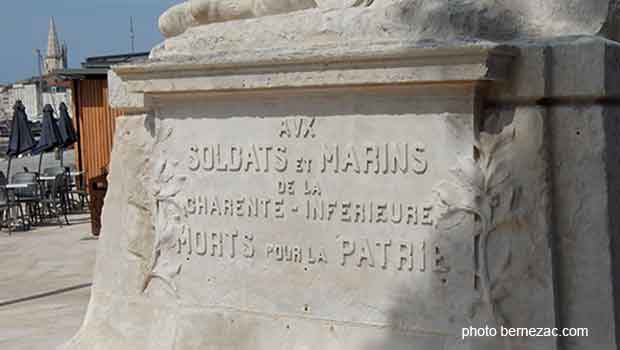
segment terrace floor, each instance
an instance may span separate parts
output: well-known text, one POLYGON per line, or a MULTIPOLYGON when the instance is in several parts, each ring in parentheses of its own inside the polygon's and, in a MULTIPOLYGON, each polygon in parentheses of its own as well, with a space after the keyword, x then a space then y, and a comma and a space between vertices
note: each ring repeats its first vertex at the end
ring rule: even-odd
POLYGON ((97 240, 92 238, 88 214, 69 216, 71 225, 61 227, 57 225, 41 226, 26 232, 18 231, 9 236, 6 231, 0 232, 0 350, 52 350, 70 339, 80 327, 88 303, 96 252, 97 240))

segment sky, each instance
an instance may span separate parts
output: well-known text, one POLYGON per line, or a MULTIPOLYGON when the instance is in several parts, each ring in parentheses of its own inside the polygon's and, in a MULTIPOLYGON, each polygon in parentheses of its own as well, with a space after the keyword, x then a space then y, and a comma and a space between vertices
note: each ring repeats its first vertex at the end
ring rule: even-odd
POLYGON ((37 57, 34 49, 41 49, 44 56, 47 49, 47 39, 50 16, 54 17, 60 41, 65 41, 69 49, 69 67, 78 68, 86 57, 132 52, 129 31, 129 18, 133 15, 136 38, 136 52, 147 51, 163 39, 157 28, 157 19, 167 8, 182 1, 178 0, 4 0, 0 12, 0 83, 9 83, 37 75, 37 57))

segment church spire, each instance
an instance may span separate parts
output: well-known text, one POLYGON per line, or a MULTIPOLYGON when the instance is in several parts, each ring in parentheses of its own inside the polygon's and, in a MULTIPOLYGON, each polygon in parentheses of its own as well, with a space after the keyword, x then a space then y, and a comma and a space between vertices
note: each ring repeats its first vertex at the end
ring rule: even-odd
POLYGON ((57 34, 55 23, 53 17, 51 17, 50 20, 48 36, 48 43, 47 58, 56 58, 61 56, 57 34))
POLYGON ((55 22, 53 16, 50 20, 48 36, 48 43, 47 54, 45 59, 44 70, 44 74, 48 74, 56 70, 66 68, 66 49, 64 46, 61 48, 57 33, 55 22))

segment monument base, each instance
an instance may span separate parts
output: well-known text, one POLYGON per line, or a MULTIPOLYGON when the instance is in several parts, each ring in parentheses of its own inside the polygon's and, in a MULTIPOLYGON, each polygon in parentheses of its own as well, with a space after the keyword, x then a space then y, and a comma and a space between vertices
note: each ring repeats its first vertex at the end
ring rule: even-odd
POLYGON ((126 111, 118 120, 91 304, 82 329, 64 349, 73 350, 123 349, 176 350, 207 349, 528 349, 616 349, 614 241, 618 146, 616 109, 618 44, 590 36, 504 45, 481 41, 436 45, 391 41, 353 42, 346 46, 309 44, 290 49, 237 50, 226 55, 228 47, 205 54, 203 37, 192 30, 157 49, 146 64, 115 67, 110 76, 111 104, 126 111), (491 328, 587 327, 590 337, 563 339, 548 337, 496 337, 462 338, 463 327, 491 328))

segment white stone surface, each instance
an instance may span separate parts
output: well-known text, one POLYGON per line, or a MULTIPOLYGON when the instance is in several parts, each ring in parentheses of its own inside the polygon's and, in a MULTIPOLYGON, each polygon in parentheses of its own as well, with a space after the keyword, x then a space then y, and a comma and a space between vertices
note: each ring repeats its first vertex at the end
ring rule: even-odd
MULTIPOLYGON (((519 1, 501 0, 488 1, 484 0, 410 0, 400 1, 386 0, 364 1, 322 1, 296 0, 191 0, 173 7, 160 18, 160 27, 163 34, 169 37, 179 35, 189 28, 218 22, 288 13, 286 17, 292 19, 289 24, 300 33, 311 28, 324 29, 316 24, 336 21, 345 24, 335 32, 350 37, 361 25, 363 29, 377 31, 409 30, 414 35, 433 39, 463 36, 468 37, 505 40, 523 37, 549 37, 569 35, 603 35, 609 38, 618 38, 618 0, 523 0, 519 1), (295 15, 290 12, 318 8, 315 12, 301 11, 295 15), (299 21, 301 16, 312 19, 299 21), (380 28, 372 27, 380 23, 384 25, 380 28)), ((234 21, 233 25, 237 30, 244 25, 234 21)), ((261 22, 274 23, 273 19, 260 19, 261 22)), ((326 32, 325 38, 329 38, 333 33, 326 32)), ((258 31, 253 36, 262 36, 258 31)))
MULTIPOLYGON (((407 62, 414 73, 401 85, 380 76, 392 68, 359 70, 361 79, 348 87, 339 75, 317 70, 321 78, 309 86, 285 84, 289 67, 266 66, 260 79, 248 79, 233 90, 224 85, 200 84, 211 77, 196 71, 187 77, 170 78, 170 65, 154 63, 135 67, 119 67, 116 72, 132 93, 145 92, 145 108, 153 112, 119 119, 110 177, 110 190, 104 212, 104 229, 93 298, 86 324, 67 349, 135 348, 146 349, 252 348, 409 349, 413 344, 424 349, 496 349, 507 345, 505 339, 478 339, 462 345, 457 339, 463 326, 494 324, 554 326, 555 316, 551 262, 548 187, 544 115, 539 109, 518 109, 516 120, 478 133, 475 81, 490 82, 504 80, 513 52, 484 46, 461 49, 461 60, 443 50, 412 49, 393 63, 407 62), (403 219, 385 222, 375 216, 387 208, 402 206, 411 216, 407 225, 403 219), (381 170, 407 147, 409 153, 406 171, 381 170), (469 212, 474 191, 481 191, 477 215, 469 212), (325 205, 324 219, 314 219, 314 205, 325 205), (352 210, 365 211, 365 222, 353 222, 352 210), (338 157, 338 173, 331 168, 338 157), (123 330, 113 325, 122 320, 123 330)), ((554 349, 551 339, 514 339, 510 345, 531 349, 554 349)), ((297 72, 314 68, 309 59, 291 66, 297 72)), ((358 60, 370 68, 379 58, 358 60)), ((211 74, 225 76, 216 61, 211 74)), ((255 68, 240 65, 239 76, 255 68)), ((346 72, 344 64, 333 69, 346 72)))
POLYGON ((144 94, 130 92, 128 88, 122 81, 114 71, 110 70, 108 73, 108 104, 113 108, 123 108, 127 110, 140 110, 144 108, 144 94))
POLYGON ((221 22, 179 30, 152 52, 149 63, 115 67, 111 78, 113 104, 126 110, 117 127, 93 297, 83 328, 67 346, 67 350, 130 349, 184 350, 199 349, 443 349, 615 349, 615 258, 610 247, 617 247, 612 209, 618 207, 616 173, 618 121, 607 101, 617 98, 618 44, 599 37, 583 36, 542 39, 539 34, 608 34, 615 15, 615 1, 574 2, 565 8, 558 2, 461 2, 419 1, 330 10, 317 8, 282 15, 221 22), (459 340, 462 326, 552 327, 585 326, 590 323, 600 337, 579 339, 527 338, 482 338, 459 340), (409 223, 378 215, 401 205, 413 216, 409 223), (407 170, 392 170, 393 158, 407 147, 407 170), (580 129, 575 103, 594 119, 580 129), (491 40, 516 39, 501 46, 491 40), (562 114, 573 119, 561 126, 562 114), (589 142, 578 141, 583 132, 589 142), (578 239, 584 247, 570 245, 578 239))
MULTIPOLYGON (((157 61, 141 66, 118 66, 115 72, 123 79, 122 86, 112 88, 120 91, 124 89, 133 93, 201 92, 230 91, 252 89, 338 87, 356 85, 408 83, 425 84, 452 81, 462 83, 478 80, 491 81, 506 79, 508 74, 507 63, 519 53, 513 48, 486 42, 476 43, 460 43, 445 47, 419 47, 392 41, 365 45, 354 43, 349 47, 311 47, 294 50, 275 50, 268 52, 230 52, 226 57, 218 54, 204 56, 200 59, 192 59, 192 70, 186 69, 191 64, 184 59, 170 62, 157 61), (211 74, 203 75, 203 69, 208 69, 211 74), (347 63, 342 63, 343 57, 347 57, 347 63), (390 62, 390 66, 385 65, 386 60, 390 62)), ((113 85, 121 82, 113 80, 113 85)), ((131 108, 131 102, 125 106, 131 108)), ((117 105, 124 101, 119 99, 117 105)))
POLYGON ((594 105, 590 106, 566 105, 552 108, 549 113, 550 123, 553 127, 554 171, 556 197, 554 201, 558 258, 556 263, 560 272, 558 280, 559 299, 565 327, 587 327, 592 331, 589 337, 561 339, 561 346, 570 349, 592 348, 608 350, 616 349, 618 342, 616 332, 615 310, 611 305, 619 298, 614 288, 619 274, 615 267, 618 262, 614 252, 618 249, 616 236, 618 231, 617 223, 618 155, 620 151, 618 144, 618 109, 614 106, 594 105))

